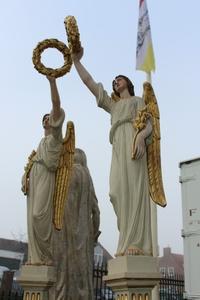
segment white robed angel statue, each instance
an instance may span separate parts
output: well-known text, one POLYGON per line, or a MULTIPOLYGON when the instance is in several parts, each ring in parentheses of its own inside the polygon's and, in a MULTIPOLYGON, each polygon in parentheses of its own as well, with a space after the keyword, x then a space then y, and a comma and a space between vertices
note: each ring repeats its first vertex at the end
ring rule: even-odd
POLYGON ((73 160, 73 156, 75 148, 74 141, 74 128, 72 122, 68 122, 67 130, 65 138, 62 137, 62 126, 64 121, 65 115, 64 111, 61 107, 60 97, 58 91, 55 78, 47 76, 50 86, 52 107, 51 112, 43 116, 42 123, 44 130, 44 136, 41 140, 38 146, 37 151, 33 151, 29 157, 28 163, 25 168, 25 172, 22 178, 22 191, 27 197, 27 216, 28 238, 28 259, 27 264, 34 265, 53 265, 53 223, 56 229, 62 229, 64 210, 64 205, 66 201, 73 160))
POLYGON ((165 206, 166 202, 163 188, 161 172, 160 153, 159 113, 157 103, 152 86, 148 83, 144 83, 144 92, 143 97, 139 97, 135 96, 133 83, 126 76, 122 75, 116 76, 112 83, 113 89, 113 94, 109 97, 102 84, 95 81, 85 68, 80 61, 83 55, 83 48, 77 53, 72 53, 72 56, 76 70, 84 83, 96 98, 97 105, 111 115, 110 143, 112 144, 112 158, 110 174, 110 199, 117 217, 117 221, 119 232, 119 238, 116 256, 129 255, 152 255, 151 208, 150 210, 151 199, 161 206, 165 206))

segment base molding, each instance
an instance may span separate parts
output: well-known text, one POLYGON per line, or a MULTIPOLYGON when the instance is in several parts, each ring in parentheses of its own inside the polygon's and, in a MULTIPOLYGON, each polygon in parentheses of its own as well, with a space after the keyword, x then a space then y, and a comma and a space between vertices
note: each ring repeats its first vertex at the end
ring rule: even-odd
POLYGON ((109 287, 111 287, 114 293, 117 300, 152 300, 152 289, 159 284, 159 281, 161 277, 158 271, 158 263, 157 258, 149 256, 123 256, 110 260, 108 263, 108 275, 104 276, 104 280, 109 287))
POLYGON ((40 266, 28 265, 24 265, 20 270, 20 274, 17 280, 24 290, 24 295, 23 300, 49 300, 49 290, 54 284, 56 280, 55 277, 55 270, 53 266, 40 266))

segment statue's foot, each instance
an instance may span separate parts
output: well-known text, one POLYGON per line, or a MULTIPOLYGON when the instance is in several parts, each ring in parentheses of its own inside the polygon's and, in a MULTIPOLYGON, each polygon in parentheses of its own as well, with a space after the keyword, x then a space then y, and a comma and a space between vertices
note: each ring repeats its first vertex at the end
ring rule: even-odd
POLYGON ((129 247, 126 251, 122 253, 123 252, 119 253, 117 253, 116 252, 115 257, 124 256, 130 256, 141 255, 145 255, 144 251, 142 249, 135 247, 131 246, 133 247, 129 247))
POLYGON ((48 266, 53 266, 54 265, 52 260, 50 260, 46 262, 45 265, 48 266))
POLYGON ((46 262, 37 262, 33 263, 29 261, 26 262, 25 265, 34 266, 53 266, 53 264, 54 266, 53 261, 50 260, 46 262))
POLYGON ((125 255, 133 256, 134 255, 144 255, 144 251, 141 249, 134 247, 130 247, 125 251, 125 255))

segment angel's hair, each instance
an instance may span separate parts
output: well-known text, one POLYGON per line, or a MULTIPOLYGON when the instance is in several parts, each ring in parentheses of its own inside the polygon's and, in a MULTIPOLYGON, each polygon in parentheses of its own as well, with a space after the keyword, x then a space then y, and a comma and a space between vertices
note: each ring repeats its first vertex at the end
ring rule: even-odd
POLYGON ((118 78, 122 78, 125 79, 126 83, 127 81, 127 86, 129 93, 131 96, 135 96, 134 87, 134 86, 130 79, 127 77, 123 75, 119 75, 117 76, 116 76, 114 80, 112 82, 112 87, 114 92, 116 96, 120 97, 120 94, 117 92, 116 91, 114 87, 115 80, 118 78))

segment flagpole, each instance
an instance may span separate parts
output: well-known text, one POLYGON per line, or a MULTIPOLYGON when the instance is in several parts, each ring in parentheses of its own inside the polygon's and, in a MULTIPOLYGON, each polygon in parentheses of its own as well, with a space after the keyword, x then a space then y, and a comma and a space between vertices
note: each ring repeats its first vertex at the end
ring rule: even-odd
POLYGON ((150 83, 151 85, 152 83, 152 81, 151 72, 146 72, 146 81, 150 83))
MULTIPOLYGON (((158 257, 159 256, 158 239, 157 222, 157 207, 155 203, 151 199, 150 209, 151 207, 151 224, 152 242, 152 253, 154 257, 158 257)), ((158 286, 155 286, 153 290, 152 291, 152 299, 157 300, 159 299, 159 295, 158 286)), ((152 84, 152 81, 151 72, 146 72, 146 81, 152 84)))
MULTIPOLYGON (((150 23, 148 14, 148 10, 146 0, 139 0, 139 10, 138 33, 137 37, 136 60, 136 70, 146 71, 146 80, 152 85, 151 71, 155 69, 155 62, 152 41, 151 36, 150 23)), ((157 223, 157 208, 155 203, 151 200, 151 220, 152 242, 152 253, 154 257, 158 257, 158 246, 157 223)))
MULTIPOLYGON (((137 37, 136 60, 136 70, 146 71, 146 81, 152 84, 151 71, 155 69, 155 62, 152 42, 150 24, 147 5, 146 0, 139 0, 139 9, 138 32, 137 37)), ((154 257, 158 258, 158 245, 157 222, 157 208, 155 203, 150 199, 151 220, 151 224, 152 246, 152 253, 154 257)), ((159 300, 158 286, 154 286, 156 287, 152 290, 152 300, 159 300)))
MULTIPOLYGON (((153 256, 156 257, 159 255, 158 246, 158 241, 157 224, 157 207, 155 203, 156 202, 151 201, 151 218, 152 236, 152 240, 153 252, 153 256)), ((146 72, 146 81, 152 84, 152 81, 151 72, 146 72)))

